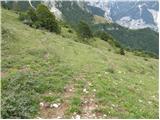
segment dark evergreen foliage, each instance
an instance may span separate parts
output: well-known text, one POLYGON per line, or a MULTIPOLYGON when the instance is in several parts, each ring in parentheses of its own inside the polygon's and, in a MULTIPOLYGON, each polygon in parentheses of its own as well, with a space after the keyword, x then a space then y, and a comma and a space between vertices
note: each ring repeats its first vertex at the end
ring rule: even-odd
POLYGON ((79 25, 78 23, 78 35, 83 38, 89 38, 93 37, 92 33, 88 25, 88 24, 83 21, 80 21, 79 25))
POLYGON ((120 54, 123 55, 125 55, 125 52, 123 48, 120 49, 120 54))
POLYGON ((38 6, 36 10, 35 10, 31 8, 25 13, 24 11, 24 13, 20 13, 19 19, 23 21, 24 23, 36 28, 44 28, 50 31, 51 32, 59 33, 61 32, 60 25, 59 27, 58 22, 55 17, 53 13, 51 13, 47 7, 45 5, 41 4, 39 5, 38 6))

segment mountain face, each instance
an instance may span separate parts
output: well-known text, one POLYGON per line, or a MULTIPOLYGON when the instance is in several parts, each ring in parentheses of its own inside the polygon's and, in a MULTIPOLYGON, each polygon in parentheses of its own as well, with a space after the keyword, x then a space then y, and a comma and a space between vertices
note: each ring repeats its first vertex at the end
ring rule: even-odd
POLYGON ((152 28, 152 29, 157 31, 158 29, 157 20, 159 8, 159 4, 158 1, 155 0, 151 1, 131 0, 124 1, 114 0, 107 0, 109 1, 102 0, 99 0, 91 2, 91 1, 87 3, 89 9, 91 13, 101 16, 103 16, 107 19, 117 23, 122 26, 132 29, 136 29, 147 28, 147 27, 152 28))

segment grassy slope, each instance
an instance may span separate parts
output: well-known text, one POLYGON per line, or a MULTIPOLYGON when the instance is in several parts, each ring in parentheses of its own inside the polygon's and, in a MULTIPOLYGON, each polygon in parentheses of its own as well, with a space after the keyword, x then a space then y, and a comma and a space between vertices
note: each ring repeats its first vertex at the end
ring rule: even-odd
POLYGON ((19 19, 16 14, 6 10, 2 10, 2 67, 2 117, 7 118, 21 117, 22 118, 32 118, 38 116, 45 118, 51 118, 61 116, 67 118, 71 118, 75 112, 84 118, 86 117, 85 112, 93 118, 95 116, 98 118, 106 117, 104 118, 158 118, 158 60, 150 58, 145 59, 142 57, 135 56, 131 53, 127 52, 125 57, 115 53, 113 48, 108 43, 95 38, 95 42, 90 42, 91 46, 76 42, 74 41, 77 39, 75 33, 68 33, 66 28, 62 28, 62 35, 58 35, 42 30, 33 29, 17 20, 19 19), (39 102, 57 103, 57 102, 61 103, 62 109, 58 111, 59 114, 57 115, 57 110, 49 109, 45 110, 39 106, 39 102), (88 104, 94 108, 90 112, 83 103, 90 98, 92 98, 94 102, 88 104), (73 89, 72 92, 65 90, 64 87, 73 89), (84 87, 89 92, 88 94, 83 92, 84 87))

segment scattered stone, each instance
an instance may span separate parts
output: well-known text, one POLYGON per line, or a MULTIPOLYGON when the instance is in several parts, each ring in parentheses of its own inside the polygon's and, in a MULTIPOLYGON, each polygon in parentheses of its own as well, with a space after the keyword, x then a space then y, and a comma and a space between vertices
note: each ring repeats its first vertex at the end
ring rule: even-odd
POLYGON ((93 113, 93 117, 96 117, 95 113, 94 115, 93 113))
POLYGON ((103 117, 107 117, 106 113, 105 115, 104 113, 103 117))
POLYGON ((49 106, 52 108, 58 108, 60 105, 60 103, 56 104, 56 103, 52 104, 49 106))
POLYGON ((89 92, 85 89, 83 89, 84 94, 85 93, 87 93, 89 92))
POLYGON ((80 115, 76 115, 75 118, 76 119, 80 119, 80 115))
POLYGON ((38 117, 35 119, 41 119, 43 118, 38 117))
POLYGON ((44 103, 42 102, 40 102, 40 106, 43 107, 44 105, 44 103))
POLYGON ((74 112, 73 115, 76 115, 78 113, 74 112))
POLYGON ((72 92, 72 89, 69 89, 69 92, 72 92))
POLYGON ((86 92, 86 89, 83 89, 83 92, 86 92))
POLYGON ((63 117, 58 116, 57 119, 61 119, 63 117))
POLYGON ((90 101, 93 102, 95 100, 91 98, 90 101))
POLYGON ((50 96, 52 93, 49 93, 50 96))

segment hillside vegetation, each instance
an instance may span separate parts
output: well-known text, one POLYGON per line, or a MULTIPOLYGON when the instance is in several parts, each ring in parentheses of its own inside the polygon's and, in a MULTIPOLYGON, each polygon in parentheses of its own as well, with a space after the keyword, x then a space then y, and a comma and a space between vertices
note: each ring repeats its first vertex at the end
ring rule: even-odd
POLYGON ((132 52, 125 52, 125 55, 121 55, 116 52, 118 48, 113 47, 109 43, 97 38, 91 38, 88 44, 78 42, 80 38, 76 35, 75 31, 69 32, 70 28, 61 25, 61 34, 57 34, 43 30, 31 28, 31 27, 22 23, 19 19, 17 14, 8 10, 2 9, 2 23, 1 60, 2 58, 1 67, 1 86, 2 90, 1 111, 2 118, 149 118, 158 119, 158 59, 134 56, 132 52))
POLYGON ((159 34, 156 32, 148 28, 141 29, 137 30, 133 30, 126 28, 123 27, 117 24, 112 23, 112 24, 101 23, 99 24, 93 25, 92 27, 94 31, 101 30, 103 30, 111 34, 114 38, 120 42, 123 47, 128 48, 134 50, 141 50, 146 52, 156 54, 154 55, 158 56, 159 50, 159 34))
MULTIPOLYGON (((156 32, 148 28, 136 30, 131 30, 127 28, 121 26, 115 23, 111 23, 109 20, 105 20, 105 18, 101 17, 99 17, 104 15, 104 11, 98 8, 91 6, 86 6, 88 5, 84 2, 80 1, 56 1, 55 4, 56 7, 61 11, 62 15, 62 19, 72 26, 75 29, 77 29, 77 25, 80 21, 84 21, 92 28, 92 32, 96 32, 98 30, 104 31, 111 34, 115 39, 117 41, 124 47, 128 49, 141 51, 146 52, 150 54, 154 54, 151 56, 155 56, 158 57, 159 51, 159 34, 156 32), (95 16, 92 14, 94 14, 101 15, 99 16, 95 16)), ((2 5, 9 9, 20 11, 26 11, 30 6, 29 2, 27 1, 20 1, 16 2, 14 1, 10 1, 6 3, 3 1, 2 0, 2 5)), ((32 5, 36 7, 39 4, 44 2, 40 1, 32 1, 32 5)), ((47 4, 49 8, 52 6, 51 2, 47 2, 49 3, 47 4)))

